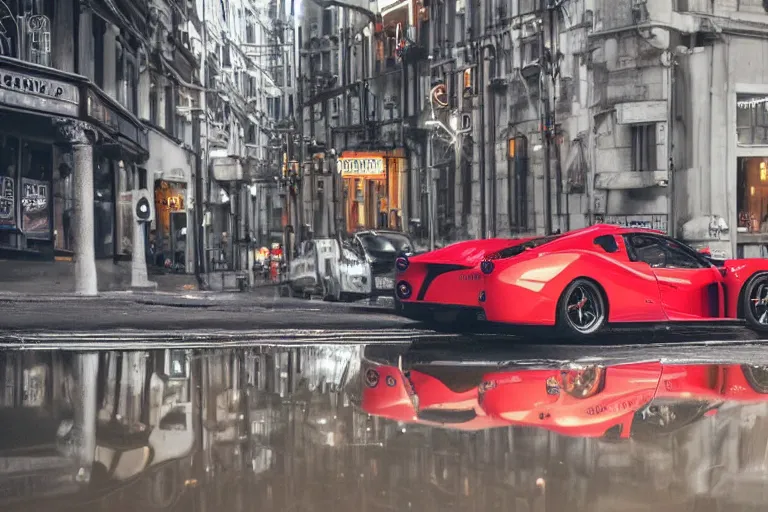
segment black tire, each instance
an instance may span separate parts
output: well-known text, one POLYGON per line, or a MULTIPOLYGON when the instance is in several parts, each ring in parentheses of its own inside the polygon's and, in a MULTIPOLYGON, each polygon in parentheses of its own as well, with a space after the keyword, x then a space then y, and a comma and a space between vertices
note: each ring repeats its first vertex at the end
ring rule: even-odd
POLYGON ((556 325, 558 331, 565 335, 580 337, 593 335, 599 331, 605 326, 607 319, 607 305, 601 290, 593 281, 583 278, 579 278, 570 283, 563 292, 557 304, 556 325))
POLYGON ((324 281, 323 300, 330 302, 339 302, 340 298, 337 293, 339 287, 336 282, 335 278, 326 278, 324 281))
POLYGON ((743 308, 745 320, 750 328, 758 332, 763 333, 768 332, 768 273, 762 272, 753 276, 745 285, 743 297, 743 308))
POLYGON ((741 368, 745 378, 754 391, 761 394, 768 394, 768 367, 764 366, 752 365, 743 364, 741 368))

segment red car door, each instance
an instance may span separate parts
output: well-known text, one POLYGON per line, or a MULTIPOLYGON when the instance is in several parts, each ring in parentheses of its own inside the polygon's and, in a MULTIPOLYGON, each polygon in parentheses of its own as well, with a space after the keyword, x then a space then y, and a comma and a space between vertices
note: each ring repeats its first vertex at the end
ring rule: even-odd
POLYGON ((627 235, 626 240, 630 259, 649 264, 658 282, 662 306, 670 321, 693 321, 723 318, 724 314, 723 277, 716 268, 689 248, 670 238, 643 233, 627 235))

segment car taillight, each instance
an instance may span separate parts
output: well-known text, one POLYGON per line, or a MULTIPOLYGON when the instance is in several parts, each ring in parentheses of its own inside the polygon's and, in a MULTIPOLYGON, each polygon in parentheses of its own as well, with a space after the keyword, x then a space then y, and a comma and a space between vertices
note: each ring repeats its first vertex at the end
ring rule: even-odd
POLYGON ((404 300, 408 299, 412 294, 412 287, 405 281, 401 281, 397 283, 396 290, 397 297, 404 300))
POLYGON ((405 256, 401 256, 396 259, 396 260, 395 264, 396 268, 399 272, 403 272, 406 271, 409 265, 409 261, 407 257, 405 256))
POLYGON ((604 368, 599 366, 594 366, 583 369, 566 370, 561 372, 561 376, 562 388, 565 393, 574 398, 583 399, 589 398, 601 391, 604 381, 604 368))
POLYGON ((481 272, 486 275, 490 275, 493 271, 495 267, 494 263, 491 260, 487 259, 483 261, 482 262, 480 266, 481 272))

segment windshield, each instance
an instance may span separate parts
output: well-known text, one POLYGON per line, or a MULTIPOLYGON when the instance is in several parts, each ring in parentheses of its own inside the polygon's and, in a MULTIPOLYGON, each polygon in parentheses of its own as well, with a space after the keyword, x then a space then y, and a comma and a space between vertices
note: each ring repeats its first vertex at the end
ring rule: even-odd
POLYGON ((508 258, 516 256, 527 250, 529 250, 550 242, 558 238, 563 235, 555 235, 551 236, 543 237, 533 239, 521 244, 501 250, 497 254, 499 259, 508 258))
POLYGON ((366 233, 358 236, 367 252, 389 252, 398 253, 402 251, 408 252, 413 249, 412 243, 407 236, 395 233, 366 233))

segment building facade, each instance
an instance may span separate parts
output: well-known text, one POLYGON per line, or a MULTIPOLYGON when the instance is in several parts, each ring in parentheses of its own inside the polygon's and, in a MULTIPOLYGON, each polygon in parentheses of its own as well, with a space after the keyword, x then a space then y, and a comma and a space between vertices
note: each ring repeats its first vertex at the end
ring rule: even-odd
MULTIPOLYGON (((272 126, 271 98, 280 95, 267 69, 245 54, 245 44, 259 44, 269 30, 268 4, 249 1, 228 2, 172 0, 64 2, 8 0, 0 3, 0 69, 4 86, 0 87, 0 113, 4 118, 5 133, 0 134, 3 164, 0 173, 0 256, 27 259, 72 258, 78 251, 80 260, 131 260, 135 241, 132 201, 137 188, 154 192, 156 214, 144 231, 149 265, 178 273, 201 273, 223 267, 231 270, 249 268, 249 251, 261 198, 269 195, 250 187, 256 178, 278 173, 277 165, 270 165, 268 151, 272 126)), ((88 291, 95 292, 96 270, 90 264, 88 291)))
POLYGON ((5 256, 53 260, 54 254, 73 254, 76 236, 75 204, 80 201, 93 206, 85 222, 93 225, 93 252, 96 258, 119 258, 129 250, 131 240, 121 235, 125 232, 121 217, 115 214, 119 196, 133 189, 144 172, 149 149, 146 131, 138 116, 138 84, 142 44, 145 40, 148 6, 138 1, 130 11, 122 12, 113 1, 106 4, 94 2, 91 9, 81 10, 78 2, 66 0, 62 2, 0 2, 3 22, 0 29, 1 63, 4 85, 0 94, 0 109, 4 118, 5 133, 1 135, 3 164, 0 173, 2 200, 0 207, 0 248, 5 256))
POLYGON ((727 255, 763 255, 765 209, 762 183, 768 182, 761 129, 764 63, 755 59, 768 32, 768 15, 762 2, 625 0, 491 0, 477 4, 461 1, 382 0, 370 10, 353 2, 305 2, 297 27, 300 32, 295 47, 300 67, 302 163, 298 202, 303 205, 291 220, 309 235, 326 235, 362 227, 386 227, 408 230, 426 245, 470 238, 564 231, 602 222, 656 228, 727 255))
MULTIPOLYGON (((263 220, 257 200, 270 196, 268 191, 275 188, 274 179, 278 172, 276 162, 270 160, 269 148, 275 119, 270 108, 282 93, 273 80, 268 65, 259 50, 267 44, 273 30, 269 2, 245 0, 222 2, 205 2, 198 0, 198 6, 204 14, 203 25, 206 29, 205 83, 207 92, 202 109, 207 115, 204 124, 204 148, 210 168, 210 178, 206 183, 205 248, 208 273, 249 271, 254 260, 253 251, 257 244, 257 219, 263 220)), ((266 233, 261 241, 266 242, 266 233)))

